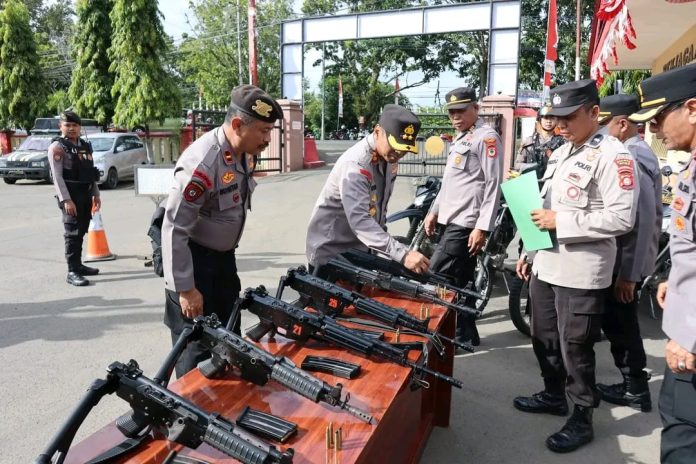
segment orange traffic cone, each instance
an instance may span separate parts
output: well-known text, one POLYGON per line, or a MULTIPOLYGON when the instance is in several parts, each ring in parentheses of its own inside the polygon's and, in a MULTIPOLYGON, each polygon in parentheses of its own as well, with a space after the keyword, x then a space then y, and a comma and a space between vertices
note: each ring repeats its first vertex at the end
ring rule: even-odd
POLYGON ((113 260, 116 259, 116 255, 112 254, 109 249, 100 211, 94 211, 90 222, 87 239, 87 250, 84 262, 89 262, 113 260))

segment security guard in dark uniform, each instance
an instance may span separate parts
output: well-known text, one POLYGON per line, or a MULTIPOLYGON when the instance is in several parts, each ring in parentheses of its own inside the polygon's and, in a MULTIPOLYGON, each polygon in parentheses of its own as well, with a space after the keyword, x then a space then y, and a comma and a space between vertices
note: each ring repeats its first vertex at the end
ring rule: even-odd
MULTIPOLYGON (((541 195, 544 199, 543 208, 532 211, 532 220, 539 229, 550 231, 553 247, 536 252, 529 286, 532 306, 532 345, 540 365, 545 389, 531 396, 514 398, 514 407, 525 412, 564 415, 568 413, 566 393, 574 404, 573 414, 560 431, 548 437, 545 445, 554 452, 569 452, 593 440, 592 412, 601 400, 595 389, 595 355, 593 347, 600 337, 605 291, 611 284, 616 251, 615 237, 627 233, 633 228, 638 197, 635 162, 619 139, 605 135, 598 125, 599 99, 595 81, 587 79, 559 86, 552 90, 552 108, 549 114, 556 117, 561 135, 569 142, 556 150, 549 159, 541 195)), ((518 276, 530 278, 524 255, 517 265, 518 276)))
POLYGON ((65 253, 68 266, 67 283, 76 286, 89 286, 89 282, 84 276, 98 275, 98 269, 83 265, 81 259, 84 236, 88 229, 93 207, 95 211, 100 209, 101 204, 97 182, 99 175, 94 165, 91 144, 80 137, 81 119, 77 114, 71 111, 65 111, 60 116, 60 128, 62 135, 55 138, 48 150, 48 159, 51 170, 64 225, 65 253))
POLYGON ((696 458, 696 64, 691 64, 652 77, 642 82, 639 87, 641 109, 630 117, 634 120, 649 123, 650 131, 663 141, 668 149, 690 151, 692 155, 689 165, 678 175, 678 183, 671 206, 672 212, 669 230, 672 266, 668 281, 658 287, 658 300, 664 309, 662 327, 669 340, 666 347, 666 368, 659 400, 659 409, 663 424, 661 447, 661 463, 666 464, 685 464, 695 462, 696 458))
POLYGON ((317 268, 317 272, 321 275, 320 267, 334 257, 353 248, 367 251, 371 249, 378 250, 390 256, 393 260, 403 263, 407 268, 419 273, 427 270, 429 262, 425 256, 400 243, 386 231, 387 208, 398 173, 398 161, 408 153, 417 152, 416 139, 421 123, 415 114, 400 105, 389 104, 385 106, 373 132, 341 155, 332 170, 317 200, 309 222, 306 241, 306 253, 311 268, 317 268))
POLYGON ((539 179, 545 171, 547 162, 549 157, 553 151, 566 142, 563 138, 555 133, 556 121, 554 117, 547 115, 550 108, 549 104, 540 108, 537 115, 537 120, 534 134, 523 141, 522 146, 515 161, 515 170, 523 172, 527 166, 533 164, 537 165, 536 172, 539 179))
MULTIPOLYGON (((216 314, 221 321, 226 322, 230 316, 241 286, 236 267, 235 250, 240 240, 256 183, 252 176, 254 158, 268 146, 275 121, 283 116, 279 104, 259 87, 245 85, 234 88, 224 124, 208 132, 188 147, 179 158, 175 167, 174 182, 167 200, 162 228, 162 252, 166 292, 165 323, 171 330, 172 342, 176 341, 182 330, 197 316, 216 314)), ((198 342, 189 343, 176 365, 177 376, 181 376, 195 367, 200 362, 210 357, 209 351, 198 342)))
POLYGON ((651 148, 639 135, 637 126, 629 117, 640 108, 636 95, 610 95, 600 100, 599 122, 606 128, 607 134, 620 140, 634 158, 638 169, 639 195, 635 226, 628 234, 617 237, 617 252, 612 283, 606 294, 605 309, 602 319, 602 328, 610 342, 610 348, 616 366, 623 376, 623 382, 611 385, 597 384, 597 389, 603 400, 614 404, 632 406, 648 413, 652 406, 648 384, 649 375, 646 371, 646 357, 638 320, 638 292, 643 281, 653 270, 658 251, 659 238, 662 226, 662 182, 658 160, 651 148))
MULTIPOLYGON (((499 186, 502 179, 504 158, 499 134, 479 118, 476 94, 473 89, 462 87, 447 93, 445 106, 457 135, 450 148, 440 190, 425 221, 425 230, 428 235, 433 235, 437 222, 446 227, 431 260, 431 271, 451 275, 460 287, 464 287, 473 280, 476 266, 476 254, 484 245, 487 233, 492 231, 499 206, 500 191, 499 186)), ((475 323, 475 316, 461 316, 457 318, 456 337, 458 341, 479 345, 480 339, 475 323)), ((466 299, 465 304, 473 306, 476 300, 466 299)))

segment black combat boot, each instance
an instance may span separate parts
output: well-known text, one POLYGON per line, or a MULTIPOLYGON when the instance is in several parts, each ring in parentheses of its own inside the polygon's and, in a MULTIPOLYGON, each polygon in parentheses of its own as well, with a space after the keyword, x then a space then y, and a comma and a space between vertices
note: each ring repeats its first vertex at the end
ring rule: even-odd
POLYGON ((458 326, 455 335, 455 339, 457 342, 469 344, 476 346, 480 346, 480 337, 477 329, 475 316, 459 316, 464 318, 462 321, 458 321, 458 326))
POLYGON ((651 412, 652 406, 648 382, 650 376, 646 371, 642 371, 637 375, 628 375, 624 374, 624 382, 611 385, 597 384, 597 389, 600 394, 601 399, 610 403, 624 406, 628 406, 639 409, 643 412, 651 412))
POLYGON ((84 276, 93 276, 98 274, 99 273, 99 269, 91 267, 86 266, 82 264, 81 264, 79 268, 79 273, 84 276))
POLYGON ((527 397, 521 396, 517 397, 513 400, 513 404, 516 409, 526 412, 535 413, 546 413, 554 415, 563 416, 568 415, 568 406, 565 394, 553 394, 545 390, 527 397))
POLYGON ((592 422, 593 408, 575 405, 574 412, 560 431, 552 435, 546 440, 546 444, 549 449, 558 453, 564 453, 573 451, 593 440, 593 431, 592 422))
POLYGON ((67 273, 66 282, 72 285, 77 286, 85 286, 89 285, 89 281, 83 276, 75 272, 71 271, 67 273))

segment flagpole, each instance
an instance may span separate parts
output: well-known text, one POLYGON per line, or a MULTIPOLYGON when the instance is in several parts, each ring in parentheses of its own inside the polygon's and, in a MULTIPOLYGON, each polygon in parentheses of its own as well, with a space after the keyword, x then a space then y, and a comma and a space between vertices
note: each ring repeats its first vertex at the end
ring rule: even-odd
POLYGON ((544 80, 542 96, 542 105, 546 104, 549 100, 550 94, 551 77, 555 72, 555 62, 557 58, 557 45, 558 41, 557 18, 557 5, 556 0, 549 0, 548 11, 546 53, 544 63, 544 80))
POLYGON ((575 81, 580 80, 581 74, 581 57, 580 59, 581 50, 581 0, 576 0, 576 47, 575 70, 575 81))

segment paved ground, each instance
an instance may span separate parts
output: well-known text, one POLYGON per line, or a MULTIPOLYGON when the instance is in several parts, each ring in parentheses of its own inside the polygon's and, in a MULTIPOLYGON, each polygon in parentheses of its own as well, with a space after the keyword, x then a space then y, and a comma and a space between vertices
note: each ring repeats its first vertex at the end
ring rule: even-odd
MULTIPOLYGON (((136 358, 148 373, 154 371, 169 348, 169 336, 162 323, 164 285, 140 259, 151 249, 145 233, 154 205, 148 198, 136 198, 130 184, 103 194, 103 217, 111 251, 119 255, 118 260, 100 263, 101 273, 88 288, 75 288, 65 284, 62 231, 51 185, 23 181, 13 186, 0 184, 4 220, 0 224, 0 256, 3 276, 0 280, 0 364, 4 367, 0 379, 3 419, 0 423, 1 464, 32 461, 55 432, 93 379, 102 376, 109 362, 136 358)), ((581 451, 565 456, 554 455, 543 447, 545 437, 562 426, 563 418, 530 415, 514 411, 510 403, 515 395, 540 390, 541 382, 528 339, 516 331, 506 315, 507 300, 502 281, 480 324, 482 345, 476 353, 456 358, 455 376, 463 380, 466 388, 454 391, 451 427, 434 431, 421 463, 510 463, 658 463, 660 421, 656 411, 644 415, 627 408, 602 405, 595 415, 596 440, 581 451)), ((237 256, 243 286, 263 284, 274 290, 279 276, 290 266, 304 263, 305 228, 314 202, 329 170, 323 169, 262 178, 254 198, 254 207, 237 256)), ((657 322, 643 317, 649 367, 653 372, 651 387, 655 404, 662 377, 664 338, 657 322)), ((103 400, 80 430, 79 440, 111 420, 126 409, 120 399, 108 397, 103 400)), ((597 346, 599 380, 615 380, 617 375, 610 362, 607 342, 597 346)), ((413 195, 409 179, 399 178, 392 203, 392 211, 407 205, 413 195)), ((244 326, 251 325, 252 319, 242 321, 244 326)), ((330 151, 327 160, 336 159, 330 151)))

